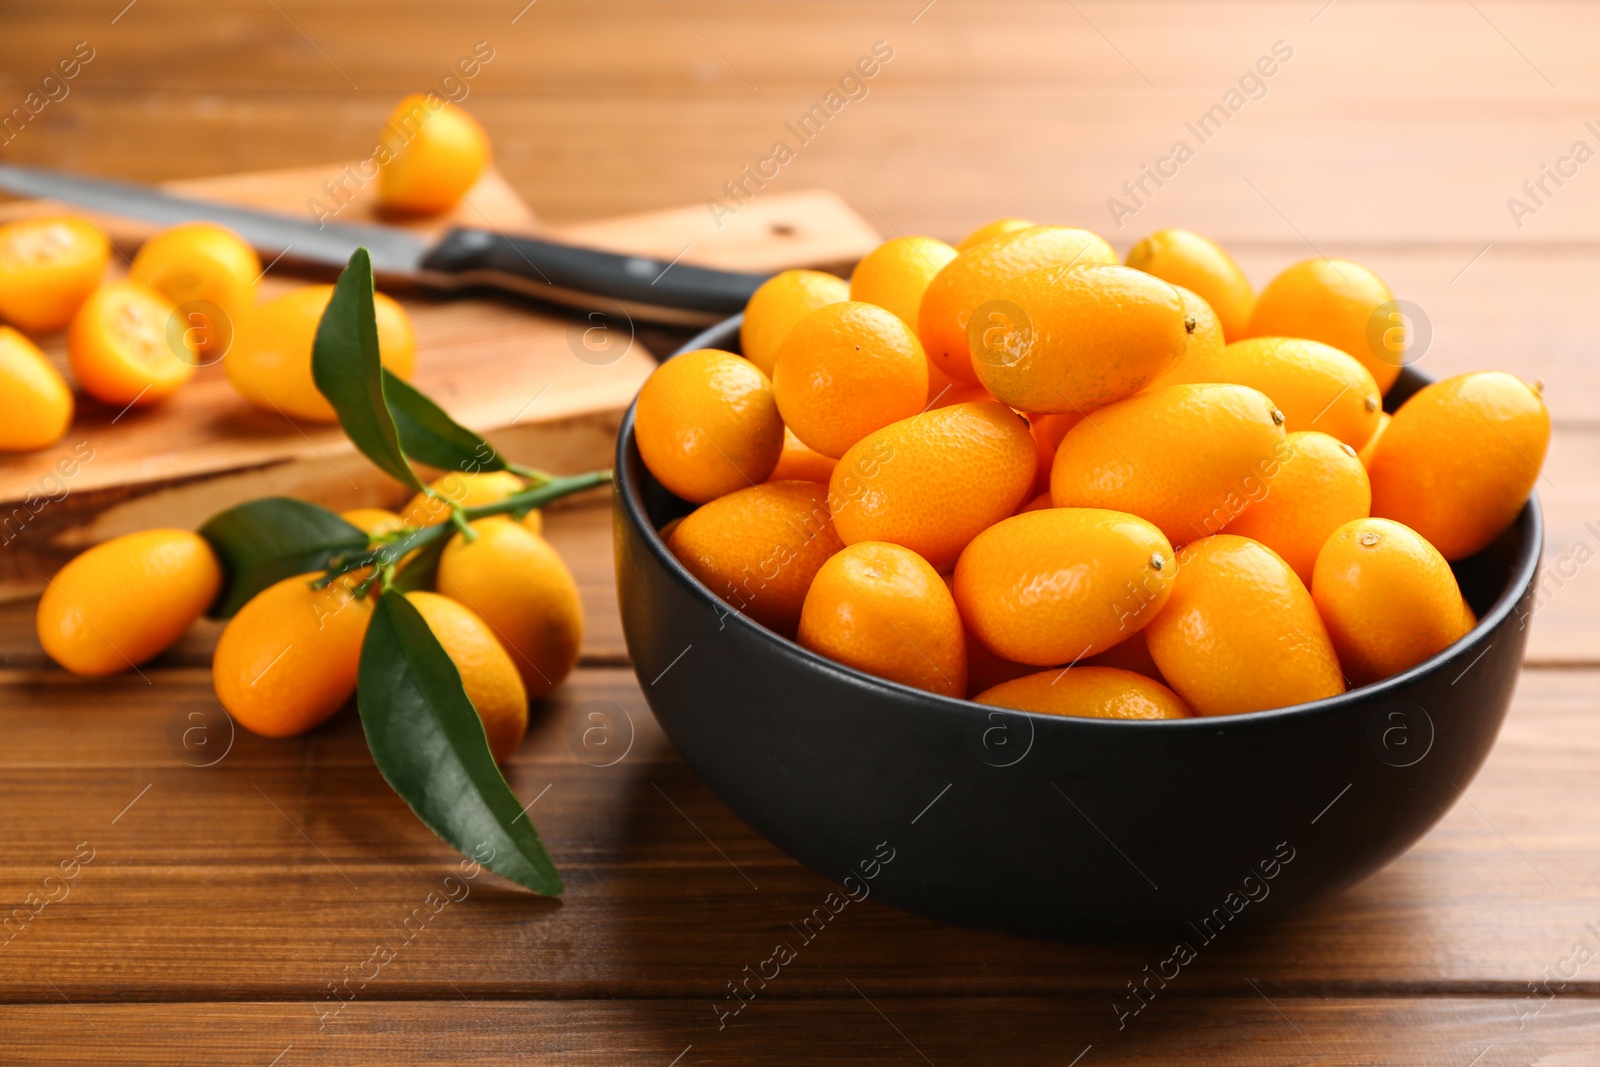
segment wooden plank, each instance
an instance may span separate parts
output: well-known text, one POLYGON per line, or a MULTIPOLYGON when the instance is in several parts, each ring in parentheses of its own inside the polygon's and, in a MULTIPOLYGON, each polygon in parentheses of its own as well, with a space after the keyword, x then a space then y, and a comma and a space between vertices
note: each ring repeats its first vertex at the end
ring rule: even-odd
POLYGON ((845 271, 882 240, 881 234, 838 194, 824 189, 776 193, 751 202, 735 213, 713 213, 703 204, 551 227, 551 235, 574 243, 725 269, 764 273, 801 265, 845 271))
MULTIPOLYGON (((898 228, 955 234, 1001 212, 1109 225, 1106 201, 1183 136, 1199 151, 1138 216, 1139 223, 1211 226, 1225 239, 1296 239, 1284 216, 1315 240, 1414 241, 1448 235, 1469 242, 1595 240, 1600 218, 1580 179, 1519 230, 1505 202, 1584 134, 1597 78, 1581 46, 1596 27, 1596 12, 1562 3, 1517 4, 1492 13, 1435 0, 1394 3, 1343 2, 1312 23, 1301 10, 1251 3, 1212 4, 1171 33, 1174 7, 1160 3, 1096 5, 1077 11, 1041 2, 937 6, 914 24, 896 6, 827 4, 816 17, 703 1, 681 11, 638 3, 603 5, 607 18, 557 4, 531 11, 513 27, 498 9, 480 5, 396 14, 382 55, 373 55, 370 18, 314 5, 229 13, 223 24, 173 18, 173 7, 149 0, 119 23, 65 101, 49 107, 9 147, 16 157, 161 179, 175 166, 194 174, 342 157, 368 142, 398 95, 434 82, 479 39, 497 49, 464 102, 491 130, 506 174, 546 218, 561 220, 705 201, 756 160, 880 38, 895 47, 895 57, 785 169, 775 189, 819 185, 848 192, 865 214, 875 203, 898 228), (1295 47, 1294 58, 1206 144, 1184 130, 1280 39, 1295 47), (178 160, 147 152, 140 138, 176 122, 194 131, 194 149, 178 160), (159 114, 131 88, 160 91, 159 114), (248 122, 251 139, 230 136, 248 122)), ((33 15, 6 44, 6 70, 45 72, 79 36, 65 16, 33 15)))
MULTIPOLYGON (((538 1063, 732 1065, 779 1062, 796 1067, 830 1067, 838 1063, 1067 1065, 1079 1057, 1085 1065, 1172 1063, 1212 1065, 1316 1063, 1333 1065, 1400 1064, 1573 1067, 1591 1062, 1600 1031, 1593 998, 1563 993, 1518 1028, 1519 1013, 1533 1010, 1517 996, 1313 999, 1250 990, 1228 999, 1183 997, 1155 1001, 1119 1031, 1107 1003, 1091 998, 870 998, 852 989, 853 975, 833 973, 827 999, 786 999, 779 977, 719 1030, 711 1004, 702 999, 519 1001, 450 993, 435 1002, 353 999, 340 1010, 333 1000, 282 1003, 122 1005, 66 1004, 8 1007, 4 1024, 10 1061, 19 1066, 126 1063, 139 1067, 188 1063, 198 1040, 210 1065, 310 1064, 414 1064, 469 1061, 484 1066, 538 1063)), ((388 966, 398 970, 415 964, 401 956, 388 966)))
MULTIPOLYGON (((303 997, 314 994, 346 961, 357 960, 452 870, 458 858, 419 824, 372 770, 352 712, 301 738, 275 742, 239 732, 229 749, 203 669, 172 669, 105 681, 76 680, 55 671, 0 671, 0 804, 9 813, 0 902, 14 908, 83 843, 95 851, 69 893, 1 947, 0 1000, 49 1002, 56 987, 76 1002, 123 998, 303 997)), ((507 769, 569 882, 562 903, 537 900, 484 874, 480 887, 394 977, 393 995, 505 994, 549 996, 718 996, 729 976, 765 954, 830 888, 753 834, 696 782, 665 742, 627 668, 586 668, 535 713, 529 739, 507 769), (600 711, 608 748, 590 733, 600 711)), ((1234 993, 1246 977, 1294 993, 1520 991, 1599 919, 1590 889, 1600 877, 1600 833, 1587 814, 1600 806, 1600 781, 1588 770, 1600 756, 1600 671, 1528 671, 1497 749, 1460 804, 1414 850, 1365 883, 1262 929, 1243 929, 1207 948, 1185 991, 1234 993)), ((814 995, 846 973, 867 992, 981 995, 1080 993, 1109 999, 1170 945, 1061 946, 945 927, 905 915, 869 898, 841 917, 838 937, 819 938, 784 982, 790 995, 814 995)), ((1569 987, 1600 994, 1600 976, 1583 973, 1569 987)))
MULTIPOLYGON (((902 4, 822 0, 804 8, 752 8, 735 0, 697 0, 685 8, 690 20, 642 0, 592 0, 539 7, 514 24, 494 0, 464 0, 447 8, 399 6, 379 25, 362 13, 300 0, 279 3, 327 55, 309 47, 282 18, 250 8, 229 11, 211 28, 181 18, 191 7, 180 0, 141 0, 150 10, 118 22, 115 43, 90 65, 107 86, 147 85, 168 93, 211 91, 221 84, 242 89, 386 95, 422 90, 476 40, 487 37, 497 52, 468 87, 475 96, 608 85, 617 96, 645 98, 676 89, 710 97, 755 93, 737 72, 750 73, 764 93, 809 89, 816 70, 834 67, 855 42, 894 34, 930 57, 914 70, 916 84, 949 90, 1099 85, 1112 94, 1152 88, 1138 77, 1142 67, 1159 88, 1209 89, 1214 78, 1230 78, 1256 33, 1295 30, 1322 50, 1304 80, 1328 91, 1354 91, 1333 58, 1371 80, 1360 91, 1396 90, 1459 97, 1487 96, 1486 81, 1533 89, 1544 83, 1485 21, 1442 0, 1340 0, 1340 10, 1311 22, 1317 12, 1237 0, 1207 4, 1176 34, 1169 32, 1183 4, 1148 0, 1087 6, 1082 17, 1047 0, 1001 0, 983 5, 940 5, 913 24, 902 4), (189 40, 212 42, 181 67, 162 60, 189 40), (587 61, 601 48, 617 61, 611 71, 587 61), (626 34, 604 25, 606 19, 629 19, 626 34), (341 69, 362 87, 354 91, 338 77, 341 69), (1388 38, 1364 36, 1376 25, 1388 29, 1388 38), (1123 47, 1122 59, 1095 27, 1123 47), (363 47, 383 39, 383 53, 363 47), (726 52, 722 61, 708 37, 726 52)), ((1600 20, 1583 6, 1538 1, 1486 12, 1565 88, 1576 93, 1597 84, 1580 37, 1600 20)), ((21 55, 44 55, 71 29, 102 13, 92 0, 67 0, 16 13, 8 45, 21 55)))
MULTIPOLYGON (((1231 243, 1257 241, 1410 244, 1445 238, 1479 249, 1487 242, 1535 247, 1597 241, 1600 218, 1581 175, 1518 228, 1506 202, 1585 135, 1592 111, 1583 99, 1517 94, 1475 100, 1470 118, 1449 98, 1419 97, 1374 98, 1300 92, 1287 82, 1207 144, 1186 136, 1196 156, 1118 227, 1107 202, 1186 137, 1185 124, 1212 105, 1273 41, 1269 35, 1205 94, 1109 93, 1087 84, 1076 90, 965 92, 898 88, 893 64, 867 99, 840 112, 823 135, 803 144, 784 128, 814 105, 859 53, 848 43, 808 91, 784 97, 663 93, 638 99, 560 94, 484 96, 467 105, 496 136, 501 169, 546 222, 563 223, 609 211, 646 211, 715 198, 784 139, 796 155, 756 197, 811 187, 835 188, 878 227, 955 236, 1006 213, 1089 226, 1126 241, 1163 226, 1188 225, 1231 243), (649 184, 596 156, 596 148, 635 160, 653 176, 649 184), (595 131, 621 129, 629 136, 595 146, 595 131), (1426 163, 1398 170, 1391 161, 1411 151, 1426 163)), ((7 151, 16 160, 150 180, 341 156, 369 140, 388 108, 328 94, 270 94, 222 104, 211 94, 178 96, 164 105, 158 117, 125 94, 84 89, 68 99, 72 117, 28 128, 7 151), (173 122, 227 149, 193 157, 129 159, 134 137, 173 122), (247 150, 227 138, 246 118, 261 139, 247 150)))
POLYGON ((1600 658, 1600 566, 1593 562, 1600 554, 1600 482, 1594 474, 1600 467, 1600 432, 1561 427, 1555 435, 1538 488, 1546 517, 1546 543, 1527 655, 1530 662, 1555 664, 1588 663, 1600 658))

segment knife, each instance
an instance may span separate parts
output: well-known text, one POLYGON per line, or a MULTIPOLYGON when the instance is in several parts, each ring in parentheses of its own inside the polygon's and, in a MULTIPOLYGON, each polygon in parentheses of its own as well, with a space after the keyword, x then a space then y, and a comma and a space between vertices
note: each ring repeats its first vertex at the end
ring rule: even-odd
POLYGON ((724 271, 485 230, 458 227, 433 240, 407 230, 377 225, 319 223, 270 212, 172 195, 148 186, 43 169, 0 165, 0 188, 17 195, 61 201, 78 210, 90 210, 164 224, 205 221, 233 229, 269 263, 279 258, 341 269, 358 246, 369 249, 375 273, 384 278, 413 282, 431 290, 497 289, 583 309, 618 310, 645 321, 697 325, 739 313, 766 275, 724 271))

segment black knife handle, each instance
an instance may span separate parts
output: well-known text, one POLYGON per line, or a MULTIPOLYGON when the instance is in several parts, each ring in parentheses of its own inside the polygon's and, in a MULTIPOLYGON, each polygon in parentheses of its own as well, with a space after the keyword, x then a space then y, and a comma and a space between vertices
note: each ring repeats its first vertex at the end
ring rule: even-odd
POLYGON ((505 289, 561 303, 593 306, 596 297, 617 302, 640 317, 687 320, 738 313, 767 276, 703 268, 649 257, 628 255, 519 236, 513 236, 459 227, 448 232, 420 263, 424 282, 447 288, 480 285, 505 289))

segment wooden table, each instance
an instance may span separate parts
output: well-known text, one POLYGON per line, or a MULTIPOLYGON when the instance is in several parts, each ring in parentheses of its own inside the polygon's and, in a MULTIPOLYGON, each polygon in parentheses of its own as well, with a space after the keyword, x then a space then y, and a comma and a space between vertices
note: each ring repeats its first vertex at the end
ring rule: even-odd
POLYGON ((1185 970, 1120 1032, 1112 1006, 1162 946, 1058 946, 946 928, 865 901, 848 912, 725 1028, 713 1008, 828 887, 746 829, 692 777, 657 729, 627 663, 612 602, 607 515, 573 510, 552 520, 552 535, 582 577, 591 630, 578 673, 545 708, 509 769, 569 883, 562 902, 534 899, 486 875, 438 912, 406 922, 440 888, 455 856, 416 822, 373 769, 348 712, 313 734, 288 742, 224 737, 206 712, 211 628, 138 675, 84 682, 46 665, 31 634, 31 605, 0 609, 0 903, 58 896, 8 940, 0 939, 0 1059, 8 1063, 1589 1063, 1600 1061, 1600 392, 1597 392, 1595 284, 1600 283, 1600 163, 1562 162, 1578 139, 1600 149, 1600 69, 1593 64, 1600 9, 1557 3, 878 3, 736 4, 709 0, 330 5, 305 1, 42 0, 0 14, 0 106, 10 110, 81 40, 95 53, 69 87, 0 148, 0 158, 152 180, 342 159, 368 142, 398 95, 438 84, 446 69, 486 40, 495 57, 468 83, 467 105, 494 136, 499 166, 547 219, 574 220, 722 196, 877 40, 894 56, 771 182, 837 188, 884 230, 956 236, 992 215, 1017 214, 1098 228, 1122 247, 1160 225, 1187 225, 1227 242, 1260 284, 1287 261, 1339 253, 1371 264, 1432 324, 1423 367, 1432 374, 1500 366, 1543 381, 1558 428, 1542 484, 1550 534, 1528 666, 1498 748, 1463 800, 1414 851, 1357 887, 1268 928, 1239 931, 1185 970), (1203 144, 1186 126, 1224 98, 1279 40, 1293 50, 1203 144), (1194 157, 1133 204, 1121 190, 1184 138, 1194 157), (591 711, 633 746, 613 766, 581 742, 591 711), (1138 209, 1119 229, 1106 200, 1138 209), (212 721, 209 750, 183 731, 212 721))

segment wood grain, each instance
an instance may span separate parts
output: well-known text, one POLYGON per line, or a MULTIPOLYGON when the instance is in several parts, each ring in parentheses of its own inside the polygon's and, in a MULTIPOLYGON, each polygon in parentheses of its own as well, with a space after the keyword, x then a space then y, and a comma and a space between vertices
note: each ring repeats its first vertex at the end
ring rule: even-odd
MULTIPOLYGON (((226 734, 204 669, 145 668, 146 679, 76 680, 55 671, 8 671, 0 682, 0 803, 11 814, 0 901, 20 902, 85 841, 95 853, 64 900, 48 906, 1 948, 0 1001, 49 1002, 52 984, 74 1000, 302 997, 365 953, 455 868, 456 856, 414 820, 373 769, 353 713, 290 742, 226 734), (111 944, 138 948, 119 954, 111 982, 105 956, 111 944)), ((529 739, 507 770, 570 885, 561 903, 534 899, 486 875, 391 980, 394 996, 449 996, 452 984, 477 995, 600 996, 719 995, 724 983, 826 894, 829 885, 753 834, 697 783, 664 740, 628 668, 584 668, 535 716, 529 739)), ((1463 800, 1418 847, 1361 886, 1211 946, 1183 989, 1233 991, 1245 977, 1292 994, 1520 991, 1557 960, 1600 919, 1591 888, 1600 877, 1600 780, 1588 771, 1600 757, 1600 670, 1527 672, 1499 745, 1463 800)), ((843 967, 867 993, 1113 996, 1164 945, 1058 946, 945 927, 896 912, 868 898, 789 970, 779 996, 814 995, 843 967)), ((1600 994, 1600 975, 1582 974, 1568 988, 1600 994)))
MULTIPOLYGON (((448 909, 330 1023, 332 992, 454 864, 371 772, 349 713, 306 738, 275 744, 244 736, 215 767, 197 767, 181 732, 210 699, 203 664, 215 630, 200 630, 139 679, 87 684, 66 678, 39 659, 28 604, 0 605, 0 790, 8 815, 0 900, 16 905, 85 839, 98 850, 71 891, 0 950, 0 1058, 21 1063, 358 1063, 579 1061, 597 1063, 1385 1063, 1565 1067, 1594 1061, 1594 963, 1543 1002, 1530 991, 1583 940, 1596 947, 1600 723, 1600 578, 1579 545, 1600 546, 1600 409, 1590 308, 1600 277, 1600 179, 1587 165, 1517 224, 1506 202, 1600 122, 1600 77, 1590 55, 1600 9, 1567 3, 1340 0, 1332 5, 1014 0, 753 5, 726 0, 557 0, 356 6, 290 1, 203 9, 186 0, 142 0, 119 16, 97 0, 11 6, 0 39, 0 111, 12 105, 79 39, 98 49, 68 95, 0 148, 0 159, 157 181, 319 163, 361 151, 401 93, 429 88, 479 40, 495 48, 464 103, 491 131, 499 170, 546 227, 700 204, 702 242, 722 238, 708 206, 879 39, 895 58, 734 215, 754 225, 778 193, 828 188, 879 231, 953 236, 1006 213, 1099 229, 1120 249, 1160 226, 1186 225, 1227 242, 1258 286, 1292 260, 1323 253, 1366 261, 1423 312, 1434 336, 1421 367, 1436 376, 1491 366, 1542 379, 1558 426, 1541 492, 1549 526, 1546 579, 1519 694, 1495 751, 1458 806, 1415 849, 1361 886, 1214 946, 1120 1032, 1110 1004, 1152 959, 1149 946, 1053 946, 940 927, 865 900, 721 1031, 712 1005, 827 886, 751 834, 696 781, 662 739, 622 656, 604 508, 551 516, 550 530, 578 575, 589 617, 585 667, 539 718, 511 773, 574 888, 557 906, 485 882, 448 909), (1119 228, 1107 205, 1279 39, 1295 56, 1119 228), (632 717, 635 747, 610 768, 570 738, 602 700, 632 717)), ((627 240, 629 224, 594 240, 627 240)))
POLYGON ((1240 984, 1241 996, 1157 1000, 1119 1032, 1107 1003, 1046 997, 945 998, 868 996, 852 988, 854 977, 847 969, 834 972, 827 998, 753 1001, 721 1030, 707 1001, 672 999, 520 1003, 463 994, 426 1002, 352 1001, 334 1017, 320 1003, 113 1005, 39 1005, 8 1009, 9 1053, 18 1066, 126 1063, 141 1067, 187 1063, 171 1040, 181 1033, 204 1045, 207 1064, 261 1067, 281 1055, 281 1063, 366 1064, 382 1048, 385 1062, 463 1062, 486 1065, 556 1062, 710 1065, 780 1062, 801 1067, 856 1063, 923 1065, 1006 1064, 1031 1065, 1176 1063, 1210 1065, 1319 1063, 1337 1065, 1392 1064, 1501 1065, 1537 1063, 1545 1067, 1579 1067, 1590 1062, 1600 1031, 1591 997, 1563 994, 1518 1030, 1518 1012, 1528 1010, 1516 997, 1288 998, 1240 984))
POLYGON ((93 0, 10 15, 6 67, 17 95, 85 35, 100 51, 59 107, 52 105, 7 148, 16 156, 156 179, 338 159, 370 141, 399 94, 431 86, 480 39, 496 50, 465 98, 493 135, 501 168, 544 219, 560 221, 705 201, 758 157, 878 39, 895 47, 895 57, 782 174, 782 187, 826 186, 877 205, 906 232, 959 233, 998 213, 1110 223, 1105 203, 1280 39, 1296 54, 1135 220, 1142 227, 1204 224, 1223 238, 1299 242, 1294 230, 1241 179, 1248 178, 1311 239, 1402 244, 1455 238, 1477 249, 1486 241, 1561 243, 1600 235, 1600 212, 1580 179, 1518 231, 1504 201, 1583 133, 1600 80, 1584 49, 1600 15, 1577 4, 1462 5, 1439 0, 1342 0, 1334 6, 1214 2, 1191 12, 1176 4, 937 3, 913 23, 923 3, 829 3, 797 9, 714 0, 677 4, 543 0, 513 24, 506 5, 480 0, 440 10, 418 5, 373 15, 299 0, 185 20, 183 0, 143 0, 113 27, 93 0), (150 152, 138 139, 154 120, 139 93, 161 93, 162 107, 189 131, 182 154, 150 152))

